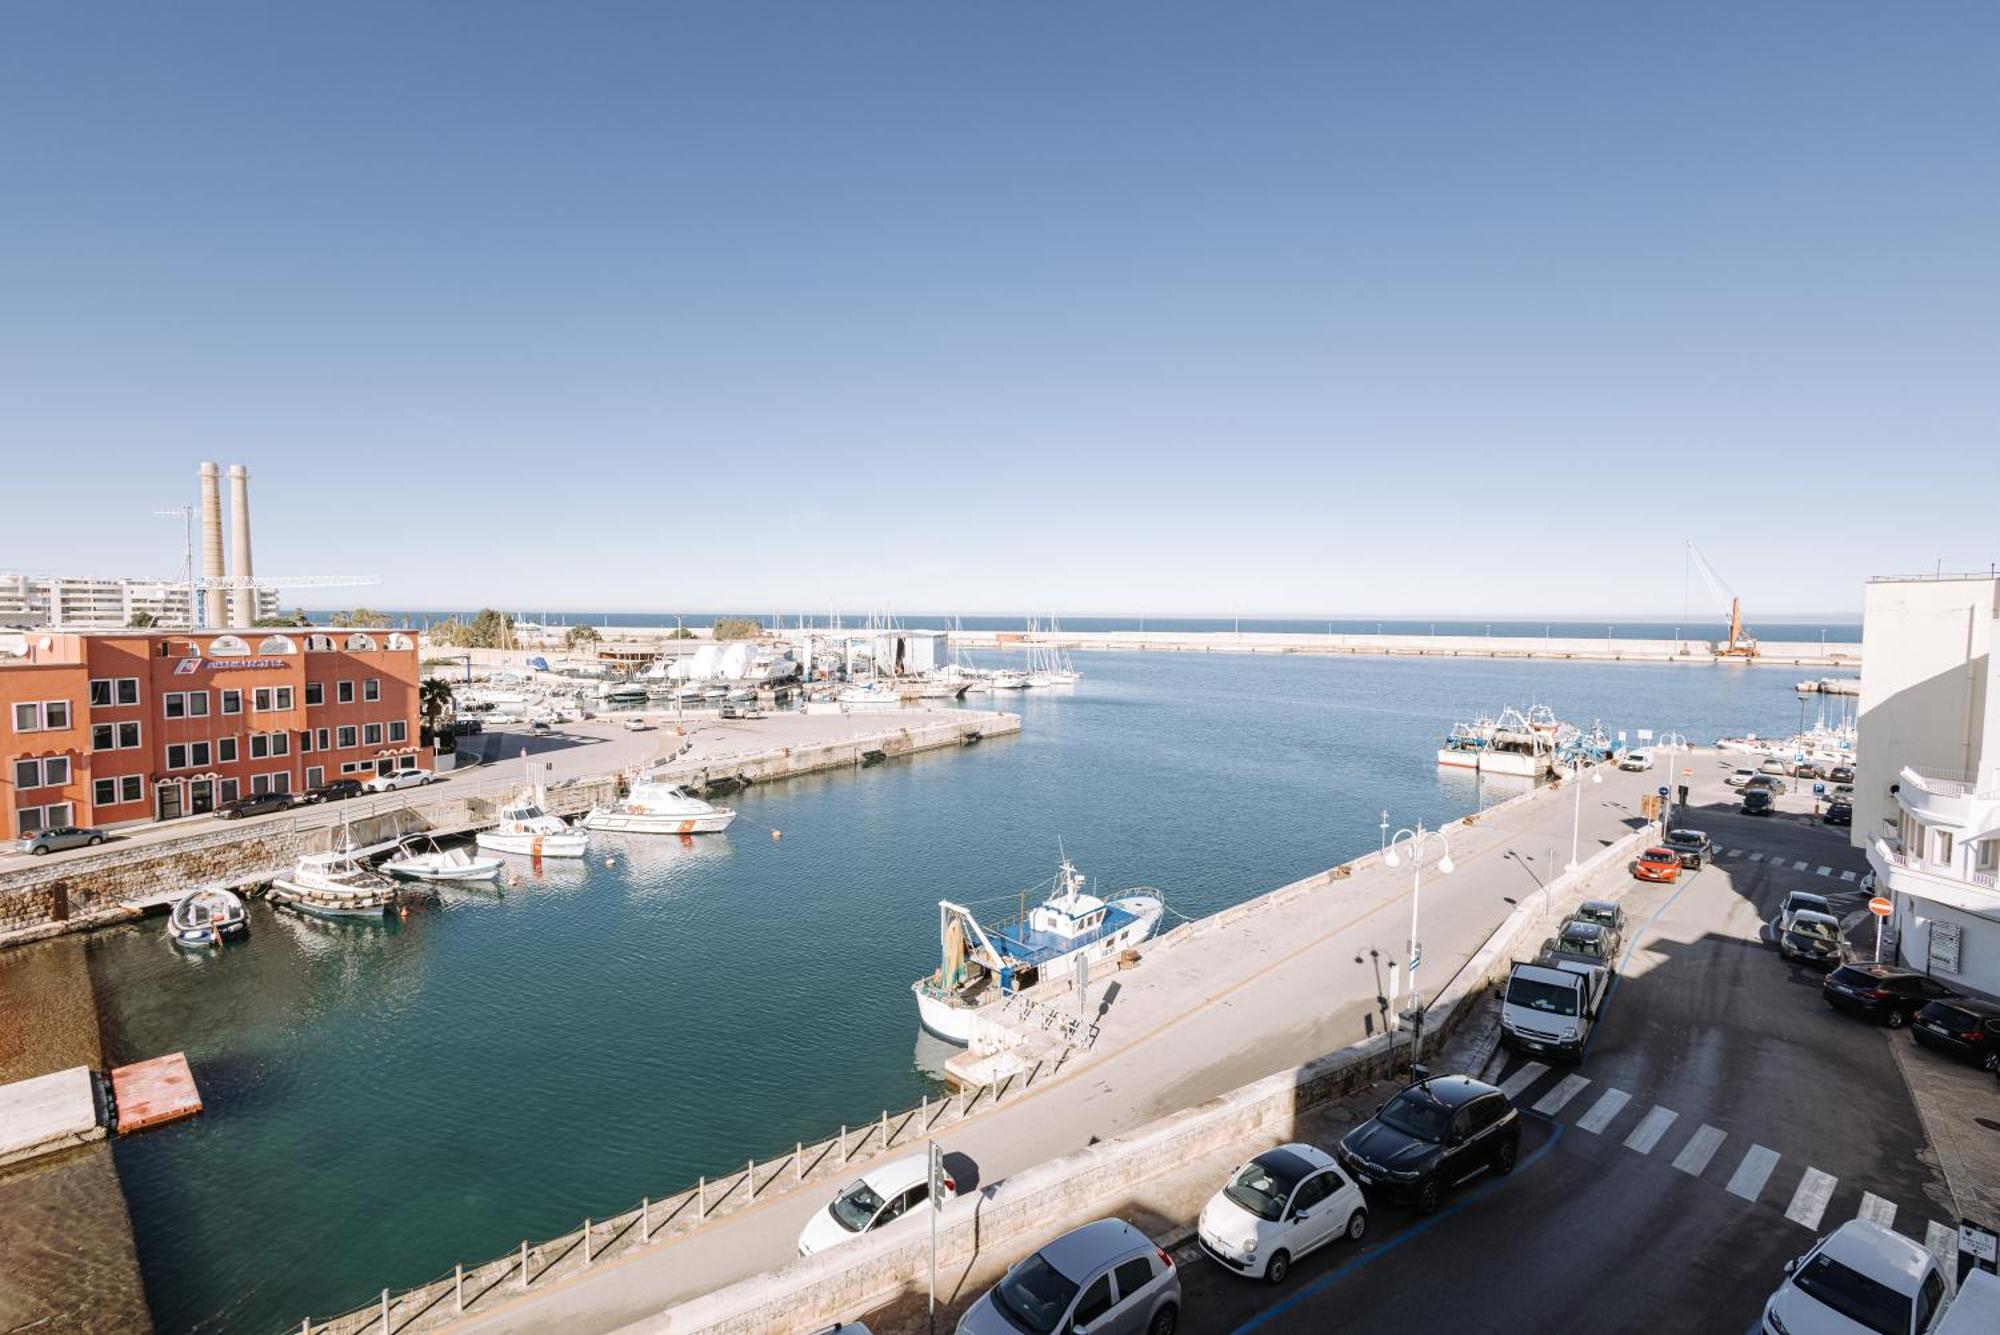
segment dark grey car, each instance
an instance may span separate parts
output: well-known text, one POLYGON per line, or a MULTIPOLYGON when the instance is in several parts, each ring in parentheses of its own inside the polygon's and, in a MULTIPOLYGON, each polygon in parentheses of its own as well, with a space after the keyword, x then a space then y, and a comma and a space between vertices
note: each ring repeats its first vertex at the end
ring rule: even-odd
POLYGON ((65 826, 49 829, 21 839, 19 846, 20 851, 35 855, 44 855, 50 852, 79 847, 101 845, 107 837, 96 828, 65 826))
POLYGON ((1064 1234, 1016 1265, 959 1320, 957 1335, 1170 1335, 1176 1329, 1181 1298, 1178 1275, 1170 1257, 1134 1226, 1122 1220, 1105 1218, 1064 1234))

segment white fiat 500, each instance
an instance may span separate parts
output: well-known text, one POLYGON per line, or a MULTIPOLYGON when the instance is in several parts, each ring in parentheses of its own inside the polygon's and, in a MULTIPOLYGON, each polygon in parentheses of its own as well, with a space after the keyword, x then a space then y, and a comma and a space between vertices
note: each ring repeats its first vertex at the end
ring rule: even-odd
MULTIPOLYGON (((842 1189, 827 1206, 814 1214, 802 1231, 798 1245, 799 1255, 811 1255, 902 1219, 919 1217, 928 1199, 928 1155, 918 1154, 873 1167, 860 1178, 842 1189)), ((954 1179, 945 1176, 943 1198, 950 1200, 957 1190, 954 1179)))
POLYGON ((1363 1193, 1326 1152, 1308 1144, 1290 1143, 1260 1154, 1231 1172, 1226 1185, 1207 1202, 1200 1215, 1198 1234, 1203 1249, 1213 1258, 1236 1273, 1280 1283, 1297 1259, 1337 1237, 1359 1242, 1366 1229, 1367 1211, 1363 1193))

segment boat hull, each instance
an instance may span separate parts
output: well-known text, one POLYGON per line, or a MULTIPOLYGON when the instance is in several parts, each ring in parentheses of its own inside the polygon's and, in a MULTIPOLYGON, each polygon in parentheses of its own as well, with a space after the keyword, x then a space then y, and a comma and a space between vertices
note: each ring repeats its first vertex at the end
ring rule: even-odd
POLYGON ((482 850, 548 858, 580 858, 586 855, 588 848, 588 836, 580 832, 553 833, 537 835, 482 830, 475 838, 475 845, 482 850))
POLYGON ((1437 764, 1442 767, 1464 768, 1477 770, 1480 766, 1479 751, 1444 748, 1437 752, 1437 764))
POLYGON ((398 896, 393 888, 337 892, 301 885, 281 877, 273 882, 269 897, 272 901, 315 916, 331 918, 359 917, 381 918, 394 904, 398 896))
POLYGON ((737 816, 733 810, 723 809, 711 813, 694 815, 676 815, 659 813, 627 812, 598 808, 587 814, 582 823, 587 830, 626 833, 681 835, 723 832, 737 816))
POLYGON ((461 865, 444 867, 414 866, 402 866, 392 863, 384 864, 380 870, 399 879, 422 881, 467 881, 490 880, 496 878, 505 867, 504 859, 495 858, 475 859, 461 865))
POLYGON ((920 1025, 927 1032, 947 1042, 961 1047, 969 1045, 972 1020, 977 1008, 953 1005, 927 993, 925 989, 926 979, 912 984, 918 1007, 920 1025))
POLYGON ((244 938, 248 933, 247 921, 239 920, 217 928, 212 926, 172 927, 169 931, 177 944, 195 948, 205 948, 244 938))
POLYGON ((1492 750, 1481 754, 1477 766, 1480 772, 1531 778, 1547 774, 1551 767, 1550 757, 1543 752, 1532 753, 1492 750))

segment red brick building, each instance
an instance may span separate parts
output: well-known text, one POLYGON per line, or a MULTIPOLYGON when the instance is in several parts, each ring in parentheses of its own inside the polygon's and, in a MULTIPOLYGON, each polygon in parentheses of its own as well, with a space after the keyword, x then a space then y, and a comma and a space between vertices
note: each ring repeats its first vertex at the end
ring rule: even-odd
POLYGON ((382 630, 0 632, 0 835, 15 836, 63 824, 100 825, 199 814, 240 796, 271 791, 297 792, 333 779, 433 765, 432 752, 420 744, 419 655, 414 633, 382 630))

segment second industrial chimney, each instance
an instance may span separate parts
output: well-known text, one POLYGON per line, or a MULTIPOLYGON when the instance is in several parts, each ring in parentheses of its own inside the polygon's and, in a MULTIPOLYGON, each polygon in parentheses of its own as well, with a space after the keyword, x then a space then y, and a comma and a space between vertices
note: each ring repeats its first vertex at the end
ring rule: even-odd
POLYGON ((249 628, 256 618, 256 591, 250 582, 253 571, 251 551, 250 522, 247 487, 249 474, 243 464, 230 465, 228 473, 230 485, 232 529, 230 558, 233 596, 233 625, 238 628, 249 628))
POLYGON ((199 468, 202 547, 202 572, 205 583, 200 612, 200 624, 212 628, 222 626, 226 617, 225 591, 222 584, 225 571, 218 464, 204 461, 199 468))

